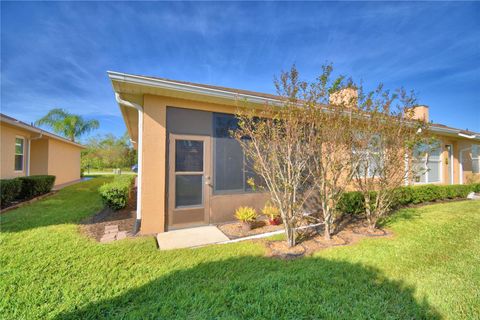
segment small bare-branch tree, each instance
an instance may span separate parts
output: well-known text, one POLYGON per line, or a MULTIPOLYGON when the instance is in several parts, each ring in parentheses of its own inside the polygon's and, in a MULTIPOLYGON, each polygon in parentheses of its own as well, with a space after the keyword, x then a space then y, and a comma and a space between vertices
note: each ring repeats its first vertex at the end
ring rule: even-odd
POLYGON ((325 239, 329 240, 334 229, 334 222, 338 214, 337 208, 340 199, 351 183, 355 165, 351 162, 355 160, 351 155, 353 127, 356 112, 357 96, 356 90, 353 86, 351 81, 342 76, 332 78, 333 69, 331 65, 323 66, 323 71, 317 81, 311 84, 309 98, 311 99, 310 120, 313 124, 315 133, 314 137, 316 147, 313 151, 312 161, 309 167, 313 179, 319 206, 323 217, 325 239))
POLYGON ((239 129, 234 132, 235 137, 242 147, 246 156, 253 165, 253 169, 263 180, 263 186, 270 194, 271 200, 278 208, 283 220, 289 246, 294 246, 296 242, 296 228, 302 219, 305 203, 312 193, 311 174, 309 170, 313 145, 313 127, 300 97, 304 96, 306 88, 306 83, 299 81, 297 68, 293 67, 290 71, 282 73, 275 83, 281 101, 280 105, 266 105, 260 110, 253 108, 247 108, 238 111, 239 129))
POLYGON ((354 171, 354 187, 363 194, 365 205, 365 213, 370 231, 376 229, 378 220, 390 211, 395 195, 395 189, 403 185, 421 167, 408 165, 417 155, 413 152, 416 146, 425 141, 428 127, 427 122, 413 119, 413 108, 416 102, 415 95, 402 89, 393 94, 379 85, 375 90, 365 94, 362 87, 359 88, 359 113, 354 124, 355 132, 353 139, 353 147, 351 151, 351 157, 357 165, 354 171))
POLYGON ((341 91, 341 89, 349 89, 349 83, 343 76, 332 78, 333 67, 329 65, 323 67, 321 75, 311 83, 299 80, 298 71, 293 67, 289 72, 285 72, 274 82, 282 102, 281 105, 267 105, 260 111, 239 112, 240 128, 235 134, 246 154, 252 161, 255 171, 262 177, 274 203, 278 206, 284 221, 289 245, 295 245, 295 228, 304 217, 306 200, 315 199, 323 217, 326 238, 330 239, 338 202, 351 180, 353 171, 350 156, 352 130, 351 129, 351 108, 355 95, 350 95, 351 90, 341 91))

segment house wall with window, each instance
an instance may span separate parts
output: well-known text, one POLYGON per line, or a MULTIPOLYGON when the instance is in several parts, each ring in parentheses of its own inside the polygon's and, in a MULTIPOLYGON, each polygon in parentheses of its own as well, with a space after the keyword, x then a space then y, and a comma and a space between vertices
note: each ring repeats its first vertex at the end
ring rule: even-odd
POLYGON ((463 173, 460 178, 459 183, 469 183, 480 182, 480 142, 476 142, 472 143, 465 141, 461 141, 459 144, 459 153, 458 157, 459 163, 459 168, 461 168, 463 173))
POLYGON ((73 181, 80 179, 80 152, 84 147, 68 140, 27 124, 2 114, 0 116, 0 179, 7 179, 31 175, 52 175, 56 176, 55 185, 73 181))
POLYGON ((0 126, 1 143, 0 170, 2 179, 14 178, 27 175, 27 164, 28 140, 31 134, 27 131, 5 125, 0 126))
POLYGON ((228 131, 234 128, 236 121, 234 115, 236 108, 231 106, 158 96, 146 95, 144 99, 143 148, 143 169, 144 175, 142 181, 142 233, 162 232, 169 229, 195 224, 203 213, 193 212, 196 204, 194 198, 207 209, 208 223, 220 223, 234 220, 234 211, 241 206, 251 206, 260 209, 268 198, 267 194, 253 191, 246 181, 252 174, 246 163, 241 147, 234 139, 229 137, 228 131), (201 137, 209 146, 202 149, 205 153, 204 169, 206 173, 200 179, 194 165, 184 170, 193 171, 187 174, 181 173, 176 160, 170 165, 168 159, 176 156, 169 147, 171 136, 179 137, 179 144, 173 145, 188 150, 188 143, 194 148, 195 137, 201 137), (192 208, 192 213, 181 213, 161 214, 182 204, 189 204, 192 208))
MULTIPOLYGON (((113 72, 109 72, 116 98, 133 144, 140 151, 137 202, 137 219, 141 221, 140 232, 145 234, 234 220, 234 211, 241 206, 251 206, 260 209, 269 198, 268 193, 251 190, 246 181, 255 177, 238 143, 226 133, 237 125, 234 115, 239 108, 262 108, 267 104, 279 104, 278 97, 267 94, 223 87, 113 72)), ((438 149, 431 151, 425 166, 428 170, 415 181, 406 179, 406 184, 425 183, 452 184, 467 183, 466 176, 475 176, 475 165, 471 164, 478 152, 471 149, 473 143, 480 140, 480 134, 440 125, 432 125, 432 131, 439 139, 438 149)), ((428 121, 428 107, 422 106, 415 111, 418 117, 428 121)), ((403 176, 405 167, 413 164, 411 159, 399 164, 398 171, 403 176)))
MULTIPOLYGON (((234 220, 234 211, 241 206, 251 206, 259 210, 269 198, 268 194, 251 190, 246 180, 253 175, 245 161, 241 148, 235 140, 229 137, 228 131, 235 128, 236 122, 234 115, 237 110, 236 106, 155 95, 145 95, 143 103, 144 112, 143 135, 143 145, 142 218, 141 229, 142 233, 162 232, 184 227, 213 223, 220 223, 234 220), (209 148, 201 149, 208 153, 203 166, 207 166, 210 183, 199 177, 200 173, 192 172, 188 174, 175 174, 176 156, 170 149, 172 145, 170 140, 172 135, 181 139, 178 145, 183 145, 184 152, 190 152, 199 146, 194 137, 206 137, 209 148), (198 211, 194 214, 168 214, 174 207, 183 205, 195 208, 196 202, 208 207, 207 218, 202 222, 198 220, 204 213, 198 211)), ((472 145, 471 141, 454 137, 438 135, 438 148, 430 150, 425 172, 416 181, 409 181, 413 184, 452 184, 461 183, 459 164, 460 148, 472 145)), ((468 163, 463 170, 472 170, 469 156, 463 162, 468 163)))
MULTIPOLYGON (((240 145, 228 133, 236 128, 235 106, 153 95, 145 95, 144 99, 143 160, 144 165, 143 200, 142 233, 160 232, 195 225, 203 213, 177 215, 166 213, 174 207, 184 205, 208 205, 208 217, 204 224, 225 222, 234 220, 234 211, 241 206, 251 206, 259 210, 269 198, 268 193, 254 192, 246 182, 249 177, 256 178, 246 162, 240 145), (198 148, 195 137, 207 137, 207 141, 210 145, 204 166, 209 166, 208 173, 210 183, 200 178, 201 173, 177 174, 170 174, 176 171, 177 159, 170 149, 172 135, 179 138, 185 153, 198 148), (175 159, 169 163, 170 158, 175 159), (205 188, 209 188, 208 193, 205 188)), ((438 184, 460 183, 458 164, 459 148, 463 140, 450 137, 438 136, 438 148, 430 150, 426 166, 427 170, 413 184, 433 183, 438 184)), ((185 171, 194 170, 193 166, 185 171)))

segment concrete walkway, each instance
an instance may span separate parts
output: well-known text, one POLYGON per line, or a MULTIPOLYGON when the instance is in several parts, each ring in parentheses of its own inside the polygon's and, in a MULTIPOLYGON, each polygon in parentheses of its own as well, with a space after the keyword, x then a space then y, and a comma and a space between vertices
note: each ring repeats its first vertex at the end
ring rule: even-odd
POLYGON ((227 241, 230 239, 215 226, 202 226, 204 227, 199 227, 177 230, 157 234, 157 240, 160 250, 167 250, 174 249, 195 247, 227 241))

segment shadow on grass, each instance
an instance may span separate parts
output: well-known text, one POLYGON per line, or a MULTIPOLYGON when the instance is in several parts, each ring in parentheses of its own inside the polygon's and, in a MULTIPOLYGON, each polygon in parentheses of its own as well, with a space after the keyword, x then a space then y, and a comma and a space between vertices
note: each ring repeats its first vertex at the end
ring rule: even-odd
POLYGON ((346 262, 325 260, 321 258, 308 258, 292 261, 287 261, 250 256, 200 264, 192 268, 173 272, 138 288, 130 290, 114 298, 92 303, 58 315, 56 319, 105 319, 109 318, 156 319, 186 318, 199 319, 226 318, 232 319, 249 318, 276 319, 317 319, 321 318, 338 319, 435 319, 440 318, 439 314, 424 301, 418 301, 413 297, 414 289, 386 278, 376 269, 346 262))
POLYGON ((51 196, 13 210, 7 212, 1 215, 1 228, 2 232, 16 232, 54 225, 73 223, 78 223, 83 219, 94 214, 103 207, 100 197, 98 193, 98 188, 104 183, 108 182, 110 178, 98 177, 93 179, 75 184, 64 188, 57 193, 51 196))
POLYGON ((421 213, 417 210, 414 208, 404 208, 396 210, 389 215, 379 221, 379 225, 380 227, 384 227, 400 221, 411 220, 417 219, 421 217, 421 213))

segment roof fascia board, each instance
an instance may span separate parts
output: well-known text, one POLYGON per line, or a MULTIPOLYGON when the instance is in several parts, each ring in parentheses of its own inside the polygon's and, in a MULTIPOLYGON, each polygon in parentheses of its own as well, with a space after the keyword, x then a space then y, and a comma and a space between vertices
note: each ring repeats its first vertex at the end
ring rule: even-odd
MULTIPOLYGON (((280 100, 245 94, 232 92, 218 89, 201 87, 196 85, 180 83, 161 79, 158 79, 112 71, 107 71, 109 78, 113 81, 154 87, 182 92, 204 95, 218 98, 222 98, 237 101, 243 99, 247 100, 249 102, 261 104, 262 103, 269 103, 280 106, 282 105, 282 101, 280 100)), ((447 128, 431 127, 431 131, 437 133, 452 134, 458 136, 461 131, 447 128)), ((477 134, 474 140, 480 140, 480 136, 477 134)))
POLYGON ((208 88, 193 85, 174 82, 160 79, 156 79, 133 75, 110 71, 107 72, 111 81, 119 81, 121 82, 148 86, 177 91, 182 92, 205 95, 213 97, 237 101, 245 98, 248 102, 257 103, 264 103, 266 102, 274 104, 281 104, 280 100, 273 99, 240 93, 235 93, 218 89, 208 88))
POLYGON ((468 139, 479 140, 480 140, 480 136, 477 134, 474 136, 476 137, 468 138, 463 135, 461 135, 461 130, 446 128, 432 127, 434 126, 430 127, 430 130, 435 133, 446 134, 450 134, 464 138, 468 139))
POLYGON ((23 123, 12 120, 2 117, 0 118, 1 122, 4 122, 13 126, 21 128, 28 131, 37 133, 42 134, 50 138, 58 140, 78 147, 83 149, 87 148, 86 147, 82 145, 57 136, 50 133, 41 129, 32 127, 23 123))

